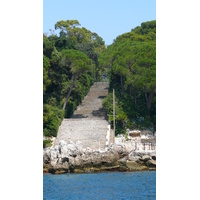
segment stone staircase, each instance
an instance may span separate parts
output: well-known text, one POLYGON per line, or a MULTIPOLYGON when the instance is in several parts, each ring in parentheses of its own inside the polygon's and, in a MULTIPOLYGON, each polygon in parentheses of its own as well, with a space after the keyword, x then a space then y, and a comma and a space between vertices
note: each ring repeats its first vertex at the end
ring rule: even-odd
POLYGON ((90 89, 89 93, 87 94, 81 104, 81 105, 78 106, 73 115, 72 118, 82 118, 99 119, 106 119, 106 112, 102 106, 102 101, 108 94, 108 83, 106 82, 102 83, 100 82, 96 82, 98 83, 94 83, 90 89))
POLYGON ((108 94, 108 83, 97 82, 93 84, 89 91, 87 95, 79 106, 78 106, 73 115, 72 118, 68 119, 65 118, 60 125, 56 140, 54 141, 54 145, 58 145, 60 140, 68 141, 72 141, 75 143, 79 141, 82 143, 83 150, 88 147, 92 149, 99 149, 99 148, 103 149, 112 142, 111 139, 111 133, 110 126, 107 120, 106 112, 102 105, 103 98, 105 98, 108 94))

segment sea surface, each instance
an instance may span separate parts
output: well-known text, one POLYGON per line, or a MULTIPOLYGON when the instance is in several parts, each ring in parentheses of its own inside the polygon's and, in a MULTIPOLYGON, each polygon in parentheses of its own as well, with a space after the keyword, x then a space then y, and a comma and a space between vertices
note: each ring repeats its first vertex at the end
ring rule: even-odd
POLYGON ((131 199, 136 200, 156 200, 156 171, 144 171, 142 172, 111 172, 105 173, 83 174, 64 174, 60 175, 44 174, 43 177, 43 199, 46 200, 109 200, 127 200, 131 199))

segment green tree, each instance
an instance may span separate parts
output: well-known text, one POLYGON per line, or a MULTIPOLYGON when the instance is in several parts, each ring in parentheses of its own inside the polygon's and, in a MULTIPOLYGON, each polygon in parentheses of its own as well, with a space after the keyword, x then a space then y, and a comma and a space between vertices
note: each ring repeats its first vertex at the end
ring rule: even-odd
POLYGON ((48 58, 44 55, 43 56, 43 94, 45 92, 48 85, 50 85, 51 81, 50 81, 48 76, 48 72, 50 65, 48 58))
POLYGON ((72 79, 70 88, 65 99, 64 105, 63 106, 63 110, 65 110, 66 105, 73 88, 75 80, 79 75, 84 73, 91 69, 91 65, 92 61, 84 54, 78 51, 74 50, 66 50, 62 51, 62 57, 63 55, 61 62, 63 67, 66 66, 70 66, 70 70, 72 75, 72 79))
MULTIPOLYGON (((126 123, 121 124, 125 129, 125 126, 136 127, 134 126, 142 127, 155 126, 156 102, 156 31, 156 22, 154 19, 153 21, 147 22, 142 23, 141 26, 135 28, 131 30, 131 32, 126 33, 119 36, 114 40, 113 44, 108 46, 100 55, 99 59, 98 59, 101 70, 107 72, 110 82, 109 89, 110 93, 114 87, 121 109, 120 113, 126 113, 127 117, 126 123)), ((126 118, 124 115, 121 115, 125 120, 126 118)), ((111 114, 109 109, 106 111, 111 114)))

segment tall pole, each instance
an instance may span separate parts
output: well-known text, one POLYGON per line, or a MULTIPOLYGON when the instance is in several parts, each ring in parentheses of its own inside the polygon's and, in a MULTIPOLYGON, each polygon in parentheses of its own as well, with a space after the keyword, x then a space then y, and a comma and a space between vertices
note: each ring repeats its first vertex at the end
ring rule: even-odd
POLYGON ((115 136, 115 92, 113 88, 113 124, 114 134, 114 138, 115 136))

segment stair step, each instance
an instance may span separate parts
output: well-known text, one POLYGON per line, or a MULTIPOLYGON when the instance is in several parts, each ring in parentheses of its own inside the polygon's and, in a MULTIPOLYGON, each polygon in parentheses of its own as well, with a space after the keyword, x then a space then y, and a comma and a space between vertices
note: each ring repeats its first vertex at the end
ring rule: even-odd
POLYGON ((57 139, 55 140, 55 144, 58 144, 61 139, 67 142, 70 140, 74 142, 81 141, 83 148, 89 147, 94 149, 97 148, 104 148, 106 144, 106 137, 108 129, 109 122, 105 120, 106 112, 102 105, 103 98, 108 95, 108 83, 103 83, 99 82, 92 85, 87 95, 83 100, 81 104, 78 106, 73 115, 70 119, 63 119, 57 135, 57 139))

